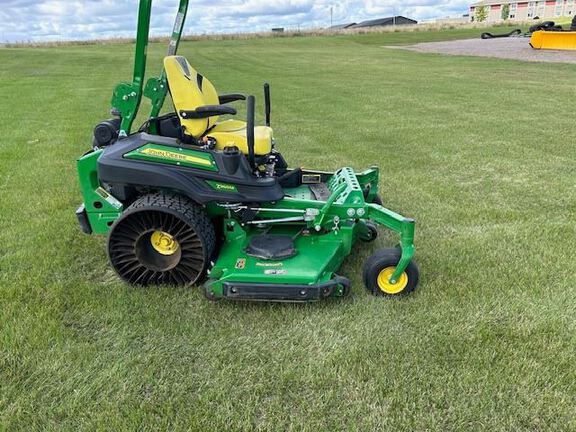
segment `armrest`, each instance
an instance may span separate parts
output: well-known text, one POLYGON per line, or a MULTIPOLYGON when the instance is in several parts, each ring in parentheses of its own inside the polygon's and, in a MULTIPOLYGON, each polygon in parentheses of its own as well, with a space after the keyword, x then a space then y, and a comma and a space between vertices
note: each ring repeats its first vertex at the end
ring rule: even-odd
POLYGON ((242 94, 225 94, 219 96, 219 100, 220 104, 225 104, 241 100, 245 100, 246 96, 242 94))
POLYGON ((230 114, 230 115, 234 115, 237 113, 236 109, 228 106, 222 105, 208 105, 199 107, 195 110, 187 111, 182 109, 179 113, 182 118, 191 119, 203 119, 215 116, 230 114))

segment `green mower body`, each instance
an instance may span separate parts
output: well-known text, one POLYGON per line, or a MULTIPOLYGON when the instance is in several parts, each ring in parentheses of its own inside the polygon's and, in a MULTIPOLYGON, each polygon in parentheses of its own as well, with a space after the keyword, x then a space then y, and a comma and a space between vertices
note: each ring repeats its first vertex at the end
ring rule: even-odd
POLYGON ((270 127, 270 87, 265 85, 266 127, 254 126, 254 97, 248 97, 248 122, 210 122, 218 116, 235 113, 228 103, 246 99, 241 95, 219 95, 219 105, 196 106, 192 109, 178 107, 175 95, 180 72, 194 87, 191 95, 206 99, 214 87, 182 58, 176 55, 189 1, 181 0, 165 66, 177 77, 170 78, 164 70, 159 78, 151 78, 143 86, 151 0, 141 0, 140 7, 134 81, 117 86, 112 99, 112 112, 118 117, 102 123, 95 128, 93 149, 78 160, 78 168, 84 204, 76 211, 83 232, 108 235, 108 254, 112 265, 122 279, 134 285, 185 285, 204 281, 205 295, 212 300, 221 299, 279 301, 311 301, 347 295, 351 281, 337 273, 356 241, 370 242, 376 238, 378 224, 396 232, 400 238, 397 247, 377 252, 367 262, 364 271, 364 284, 376 295, 404 294, 413 290, 418 282, 418 271, 414 261, 414 221, 383 207, 378 192, 379 171, 375 166, 358 174, 351 168, 343 168, 333 173, 290 168, 276 147, 270 127), (148 121, 135 134, 130 131, 143 95, 152 101, 152 111, 148 121), (158 115, 168 92, 169 84, 177 111, 163 116, 158 115), (196 135, 189 131, 204 119, 209 124, 196 135))

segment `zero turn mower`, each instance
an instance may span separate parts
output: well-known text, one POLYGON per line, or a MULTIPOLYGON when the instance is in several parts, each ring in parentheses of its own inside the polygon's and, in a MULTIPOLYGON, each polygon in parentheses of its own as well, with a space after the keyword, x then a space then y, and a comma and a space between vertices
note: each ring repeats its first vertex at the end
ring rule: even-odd
POLYGON ((140 0, 133 82, 118 84, 112 96, 112 120, 102 122, 94 130, 93 148, 77 161, 83 202, 76 213, 83 232, 108 235, 107 249, 110 262, 120 278, 133 285, 187 285, 204 281, 205 295, 210 299, 282 301, 310 301, 347 295, 351 281, 336 273, 356 241, 371 242, 376 238, 379 225, 397 232, 400 238, 398 247, 376 251, 366 262, 363 275, 365 286, 375 295, 396 295, 409 293, 418 285, 419 271, 413 259, 414 221, 383 207, 378 194, 379 169, 374 167, 359 173, 348 167, 329 172, 290 168, 276 147, 270 123, 270 86, 265 85, 266 126, 254 126, 255 98, 239 94, 219 94, 211 82, 191 66, 185 58, 176 55, 188 9, 188 0, 181 0, 162 74, 144 82, 152 0, 140 0), (131 130, 143 96, 151 101, 152 109, 147 121, 135 133, 131 130), (237 113, 231 103, 245 100, 247 104, 247 122, 220 117, 237 113), (159 115, 168 93, 176 111, 165 115, 159 115))

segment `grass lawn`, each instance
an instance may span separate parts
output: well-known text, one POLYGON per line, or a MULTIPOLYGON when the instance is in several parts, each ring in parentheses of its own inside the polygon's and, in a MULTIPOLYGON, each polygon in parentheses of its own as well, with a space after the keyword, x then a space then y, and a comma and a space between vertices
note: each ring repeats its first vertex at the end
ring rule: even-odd
MULTIPOLYGON (((478 35, 482 30, 400 33, 329 37, 185 42, 180 52, 223 91, 259 92, 264 78, 272 82, 273 123, 280 150, 295 165, 331 169, 349 165, 358 170, 374 164, 380 165, 385 205, 417 220, 417 257, 421 270, 421 288, 409 298, 389 300, 371 297, 361 284, 361 265, 376 248, 394 245, 395 237, 383 233, 376 243, 357 248, 340 271, 354 282, 348 299, 308 305, 209 303, 198 289, 138 289, 121 284, 106 261, 104 238, 82 235, 73 214, 81 199, 74 160, 90 147, 92 126, 106 117, 113 84, 130 78, 133 46, 122 45, 0 50, 0 78, 4 93, 0 113, 0 430, 238 430, 545 431, 576 430, 576 260, 574 252, 576 196, 574 170, 574 81, 576 66, 421 54, 381 47, 386 45, 478 35)), ((165 45, 153 44, 148 52, 152 72, 158 72, 165 45)))

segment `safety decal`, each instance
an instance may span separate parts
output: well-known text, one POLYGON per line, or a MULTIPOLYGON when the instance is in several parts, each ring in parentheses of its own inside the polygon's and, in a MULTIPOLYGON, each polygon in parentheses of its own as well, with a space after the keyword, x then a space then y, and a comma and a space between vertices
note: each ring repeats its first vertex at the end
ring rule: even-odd
POLYGON ((122 208, 123 204, 111 195, 104 189, 102 187, 98 187, 95 192, 107 202, 112 206, 117 209, 118 209, 122 208))
POLYGON ((288 273, 288 271, 284 269, 266 269, 268 270, 264 270, 264 274, 269 275, 284 275, 288 273))
POLYGON ((258 262, 257 261, 256 266, 263 267, 282 267, 284 263, 280 262, 258 262))

